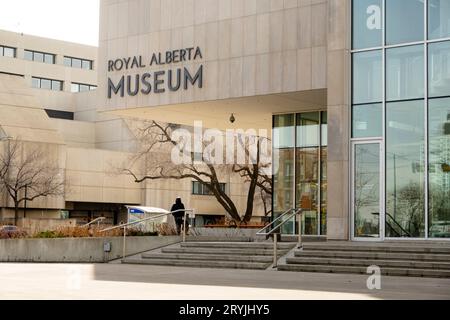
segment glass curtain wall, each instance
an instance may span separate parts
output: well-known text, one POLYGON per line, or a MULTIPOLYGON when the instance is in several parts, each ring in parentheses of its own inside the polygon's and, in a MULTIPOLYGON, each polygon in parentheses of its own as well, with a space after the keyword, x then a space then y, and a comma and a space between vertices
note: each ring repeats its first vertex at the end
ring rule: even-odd
MULTIPOLYGON (((273 210, 275 218, 291 208, 303 208, 302 223, 302 233, 306 235, 326 235, 327 199, 326 191, 327 187, 327 112, 311 112, 311 113, 279 115, 274 116, 274 129, 273 133, 274 145, 274 187, 273 210)), ((293 219, 292 222, 284 225, 282 232, 286 234, 296 234, 297 225, 293 219)))
MULTIPOLYGON (((365 177, 357 169, 368 167, 369 153, 360 150, 375 148, 367 143, 381 140, 383 148, 380 158, 384 165, 382 186, 386 193, 379 199, 385 212, 381 213, 384 232, 381 236, 388 238, 450 238, 450 0, 352 0, 352 139, 359 147, 354 150, 355 163, 353 177, 365 177)), ((353 207, 355 224, 361 211, 357 206, 362 202, 354 196, 365 190, 353 190, 353 207)), ((366 233, 355 226, 354 237, 377 235, 377 230, 371 226, 366 233)), ((356 182, 354 188, 358 189, 356 182)))

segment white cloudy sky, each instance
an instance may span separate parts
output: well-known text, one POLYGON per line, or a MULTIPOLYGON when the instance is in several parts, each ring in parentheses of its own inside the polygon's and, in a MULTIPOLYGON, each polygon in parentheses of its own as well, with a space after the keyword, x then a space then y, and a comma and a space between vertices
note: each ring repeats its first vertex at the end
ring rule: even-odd
POLYGON ((99 5, 99 0, 0 0, 0 29, 1 29, 33 35, 92 45, 98 45, 99 5))

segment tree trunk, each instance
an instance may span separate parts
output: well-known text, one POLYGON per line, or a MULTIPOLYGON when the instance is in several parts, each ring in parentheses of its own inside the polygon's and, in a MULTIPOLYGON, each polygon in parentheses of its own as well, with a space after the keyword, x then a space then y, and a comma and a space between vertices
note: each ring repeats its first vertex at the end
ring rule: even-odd
POLYGON ((17 226, 19 217, 19 205, 17 204, 15 204, 15 210, 14 221, 14 225, 17 226))

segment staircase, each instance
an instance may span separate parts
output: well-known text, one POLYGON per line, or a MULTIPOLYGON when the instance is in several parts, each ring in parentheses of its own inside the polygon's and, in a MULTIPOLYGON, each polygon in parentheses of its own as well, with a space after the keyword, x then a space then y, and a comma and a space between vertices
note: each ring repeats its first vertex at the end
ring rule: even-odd
POLYGON ((450 278, 450 243, 444 244, 434 244, 409 242, 401 243, 361 243, 339 242, 337 243, 305 243, 303 249, 294 251, 292 256, 286 258, 286 262, 279 265, 277 270, 284 271, 307 272, 336 273, 346 273, 367 274, 367 267, 374 265, 379 266, 383 275, 396 276, 404 276, 450 278))
MULTIPOLYGON (((274 246, 272 242, 186 242, 142 254, 140 256, 124 259, 121 263, 129 264, 172 266, 214 268, 247 269, 264 270, 272 266, 273 262, 273 252, 274 246)), ((295 243, 280 243, 278 246, 278 254, 280 258, 285 255, 294 248, 295 243)))

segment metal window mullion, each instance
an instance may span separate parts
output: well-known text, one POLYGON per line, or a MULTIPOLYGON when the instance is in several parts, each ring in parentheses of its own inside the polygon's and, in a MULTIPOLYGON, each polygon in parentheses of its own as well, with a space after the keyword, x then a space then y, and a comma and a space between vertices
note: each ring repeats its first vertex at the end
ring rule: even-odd
POLYGON ((382 140, 380 144, 382 148, 380 155, 381 168, 380 179, 380 202, 379 206, 381 211, 379 217, 380 229, 379 231, 380 235, 380 239, 383 241, 386 235, 385 224, 385 216, 387 203, 386 202, 386 165, 387 143, 387 131, 386 124, 387 118, 386 91, 387 93, 386 84, 387 83, 386 78, 387 71, 386 46, 386 0, 383 0, 382 3, 383 8, 382 21, 383 21, 382 26, 382 47, 383 45, 382 54, 382 140))
MULTIPOLYGON (((294 156, 293 154, 294 159, 293 164, 293 175, 292 179, 293 187, 293 203, 292 208, 296 208, 297 206, 297 131, 298 127, 297 118, 297 114, 294 113, 294 146, 293 150, 294 156)), ((295 230, 297 215, 293 217, 294 223, 293 231, 295 235, 295 230)), ((301 230, 299 230, 299 234, 301 234, 301 230)))
POLYGON ((424 74, 425 78, 424 85, 425 86, 424 91, 425 95, 424 104, 424 142, 425 164, 424 168, 425 180, 425 196, 424 200, 425 226, 425 239, 429 239, 429 147, 428 108, 428 84, 429 80, 428 73, 428 45, 426 41, 428 40, 428 0, 424 1, 425 8, 424 13, 424 37, 425 41, 424 46, 424 74))
POLYGON ((318 207, 317 205, 318 210, 317 215, 318 215, 317 222, 318 220, 317 227, 317 235, 320 236, 321 234, 321 213, 322 207, 321 203, 322 181, 321 177, 322 171, 322 111, 319 111, 319 126, 318 131, 319 129, 318 154, 318 192, 318 207))

